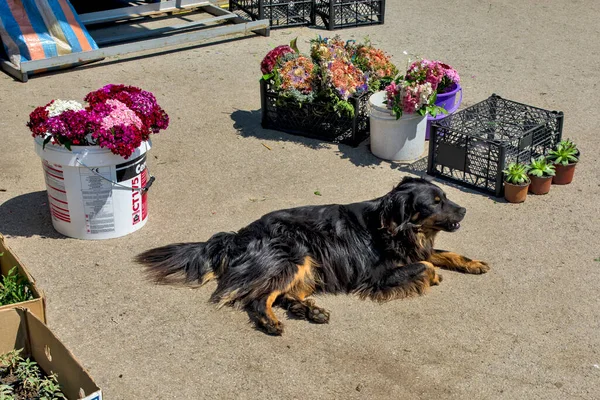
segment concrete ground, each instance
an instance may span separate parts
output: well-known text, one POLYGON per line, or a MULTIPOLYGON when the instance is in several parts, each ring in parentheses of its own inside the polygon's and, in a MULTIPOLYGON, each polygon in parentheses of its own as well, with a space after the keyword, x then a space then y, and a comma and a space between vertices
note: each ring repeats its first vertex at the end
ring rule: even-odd
POLYGON ((299 205, 360 201, 382 195, 407 174, 423 170, 380 161, 369 153, 366 143, 357 148, 326 144, 260 128, 259 61, 270 48, 298 36, 301 49, 308 50, 307 40, 326 31, 307 29, 276 30, 272 35, 134 60, 119 60, 19 83, 0 74, 0 229, 47 294, 49 325, 89 370, 108 399, 469 399, 598 399, 600 395, 600 261, 600 199, 598 120, 600 5, 596 0, 562 1, 387 1, 386 25, 339 31, 344 38, 369 38, 404 64, 402 50, 447 61, 462 74, 465 107, 496 93, 517 101, 565 113, 564 135, 578 142, 583 156, 571 186, 554 186, 547 196, 531 196, 520 206, 440 183, 452 199, 469 209, 462 229, 455 234, 441 234, 438 246, 488 261, 493 269, 483 277, 444 272, 444 282, 423 297, 380 305, 348 296, 319 296, 319 303, 332 311, 331 324, 321 326, 286 318, 283 310, 276 310, 286 325, 284 337, 270 337, 252 329, 245 313, 229 309, 217 310, 207 302, 214 285, 197 290, 154 285, 145 281, 132 257, 143 250, 176 241, 203 241, 216 231, 237 229, 272 210, 299 205), (65 238, 52 231, 42 172, 25 122, 31 109, 54 98, 81 100, 86 93, 107 83, 136 84, 154 93, 171 117, 171 128, 155 137, 149 165, 157 179, 150 191, 150 222, 139 232, 116 240, 84 241, 65 238))

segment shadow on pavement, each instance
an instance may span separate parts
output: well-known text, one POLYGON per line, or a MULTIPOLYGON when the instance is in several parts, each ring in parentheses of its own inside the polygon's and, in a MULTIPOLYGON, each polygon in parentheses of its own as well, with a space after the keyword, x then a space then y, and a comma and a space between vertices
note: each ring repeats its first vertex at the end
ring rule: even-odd
POLYGON ((67 238, 55 231, 52 224, 48 203, 47 191, 39 191, 22 195, 12 198, 0 205, 0 233, 6 236, 13 236, 26 237, 39 236, 47 238, 62 239, 67 238))

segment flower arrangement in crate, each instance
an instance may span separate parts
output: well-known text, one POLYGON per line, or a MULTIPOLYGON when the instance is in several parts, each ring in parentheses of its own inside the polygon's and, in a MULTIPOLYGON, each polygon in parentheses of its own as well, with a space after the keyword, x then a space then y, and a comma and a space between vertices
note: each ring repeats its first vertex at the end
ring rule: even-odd
POLYGON ((359 97, 371 91, 379 90, 385 83, 390 82, 397 73, 397 69, 392 63, 389 56, 379 49, 373 47, 369 41, 357 44, 353 41, 344 42, 337 36, 333 38, 317 38, 310 41, 310 56, 299 53, 295 39, 288 45, 278 46, 267 54, 261 63, 262 80, 270 84, 271 89, 277 93, 279 106, 301 107, 305 104, 318 102, 323 104, 327 111, 350 117, 354 116, 356 110, 349 99, 359 97))
POLYGON ((351 41, 343 42, 339 36, 331 38, 319 37, 310 41, 310 55, 303 54, 299 51, 294 40, 287 46, 279 46, 269 52, 261 63, 262 126, 294 134, 356 146, 369 135, 368 98, 367 94, 380 89, 392 80, 397 73, 397 69, 391 61, 390 57, 381 50, 374 47, 368 40, 361 44, 351 41))
POLYGON ((85 108, 81 103, 56 99, 44 106, 38 107, 31 113, 27 125, 31 131, 33 137, 40 137, 44 139, 43 145, 50 143, 71 150, 71 146, 97 146, 108 149, 113 153, 128 159, 143 142, 148 140, 151 134, 167 128, 169 123, 169 116, 158 104, 154 94, 132 86, 109 84, 98 90, 88 93, 84 99, 88 104, 85 108))
POLYGON ((386 93, 387 107, 395 114, 398 119, 404 114, 410 114, 417 113, 423 116, 428 115, 435 117, 441 113, 448 113, 443 104, 437 102, 438 95, 455 90, 460 81, 460 77, 455 69, 445 63, 424 59, 418 59, 410 64, 404 76, 396 77, 385 89, 386 93))

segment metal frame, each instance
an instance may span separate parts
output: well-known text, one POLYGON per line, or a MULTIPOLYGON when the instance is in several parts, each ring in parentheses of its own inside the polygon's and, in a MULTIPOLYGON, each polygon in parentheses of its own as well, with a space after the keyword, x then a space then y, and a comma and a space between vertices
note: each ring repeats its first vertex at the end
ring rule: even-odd
POLYGON ((264 36, 270 36, 269 20, 248 21, 229 11, 221 8, 207 1, 189 0, 171 0, 156 3, 120 8, 112 10, 83 14, 79 16, 82 22, 86 26, 109 22, 130 20, 174 11, 192 9, 199 9, 216 17, 198 21, 194 21, 179 25, 155 29, 144 32, 137 32, 114 36, 97 41, 98 46, 122 42, 121 43, 99 48, 98 50, 75 53, 38 60, 26 61, 21 62, 19 67, 7 60, 0 59, 0 68, 10 75, 23 82, 27 82, 29 73, 33 71, 54 68, 72 64, 96 61, 108 57, 122 55, 146 50, 161 49, 165 47, 190 44, 211 38, 239 34, 248 35, 252 33, 264 36), (206 24, 223 21, 233 23, 232 25, 212 26, 206 24))

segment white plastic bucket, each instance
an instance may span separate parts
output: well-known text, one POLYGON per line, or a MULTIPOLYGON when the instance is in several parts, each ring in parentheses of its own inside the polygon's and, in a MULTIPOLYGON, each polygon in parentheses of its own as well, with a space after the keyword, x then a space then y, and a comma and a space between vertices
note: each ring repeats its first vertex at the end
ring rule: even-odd
POLYGON ((108 239, 124 236, 143 227, 148 219, 147 191, 143 190, 149 179, 146 167, 146 152, 152 147, 149 142, 142 143, 127 160, 105 149, 95 146, 72 146, 72 152, 61 146, 49 144, 42 148, 43 140, 35 137, 35 151, 42 159, 42 163, 48 195, 48 201, 54 228, 63 235, 80 239, 108 239))
POLYGON ((424 151, 427 122, 426 116, 422 116, 418 114, 404 114, 398 121, 392 111, 386 108, 386 91, 379 91, 369 97, 370 113, 370 144, 372 153, 376 156, 382 159, 394 161, 412 161, 420 157, 424 151))

